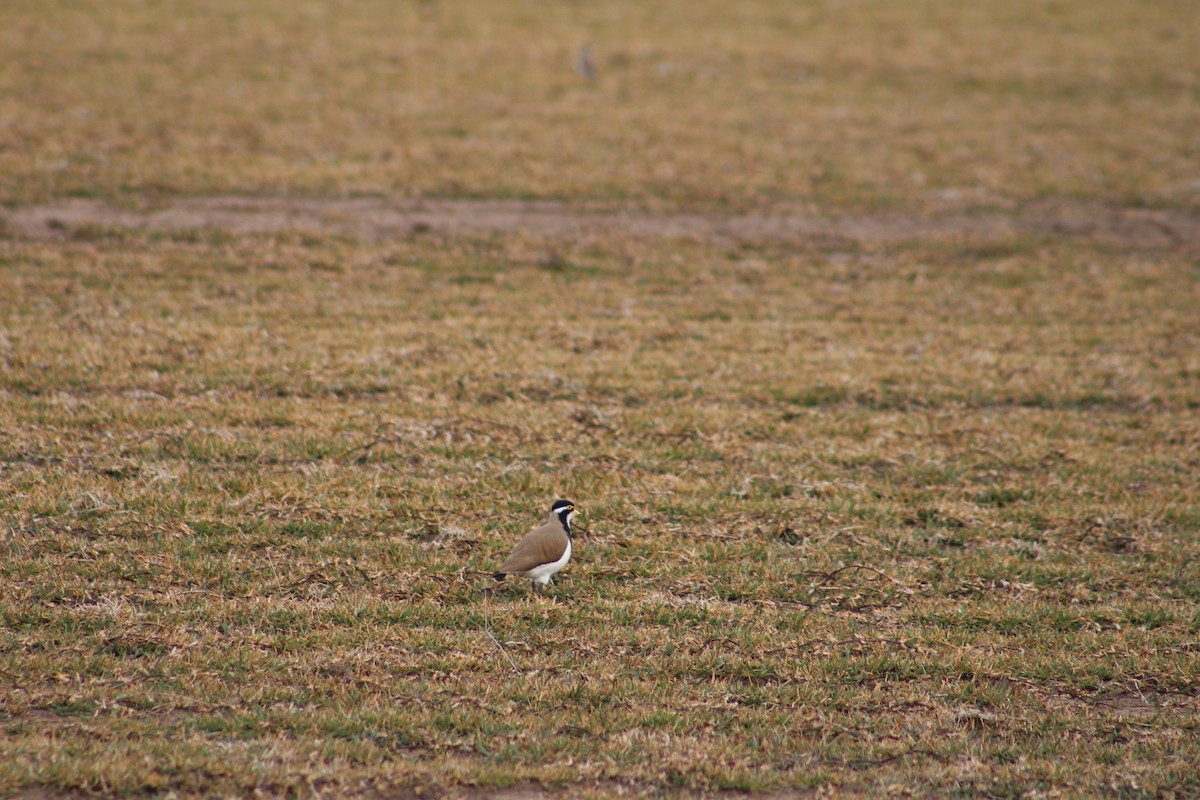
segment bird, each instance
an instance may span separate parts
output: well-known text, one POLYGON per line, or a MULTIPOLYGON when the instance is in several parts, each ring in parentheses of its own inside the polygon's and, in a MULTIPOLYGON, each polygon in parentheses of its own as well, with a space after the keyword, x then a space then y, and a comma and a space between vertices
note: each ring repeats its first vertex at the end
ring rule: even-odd
POLYGON ((596 77, 596 65, 591 50, 590 45, 584 44, 578 51, 575 61, 575 69, 582 77, 589 81, 594 81, 596 77))
POLYGON ((531 582, 531 589, 542 595, 551 577, 564 568, 570 558, 572 550, 571 521, 576 512, 575 504, 568 500, 557 500, 551 508, 546 522, 526 534, 503 563, 492 575, 497 582, 503 581, 509 574, 529 578, 531 582))

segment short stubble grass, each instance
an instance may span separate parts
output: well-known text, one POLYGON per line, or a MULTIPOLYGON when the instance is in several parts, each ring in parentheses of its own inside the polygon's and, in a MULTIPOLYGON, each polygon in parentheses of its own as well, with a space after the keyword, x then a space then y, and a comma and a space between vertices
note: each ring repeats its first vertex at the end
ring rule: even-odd
POLYGON ((1070 793, 1195 791, 1198 595, 1196 267, 1189 254, 1021 240, 990 250, 959 241, 885 248, 737 247, 630 239, 554 242, 519 236, 365 244, 308 237, 163 237, 88 229, 61 243, 3 242, 2 457, 0 786, 102 791, 388 793, 526 784, 706 791, 811 786, 1012 795, 1033 787, 1070 793), (531 600, 519 582, 486 599, 486 574, 557 495, 577 501, 588 529, 550 602, 531 600))

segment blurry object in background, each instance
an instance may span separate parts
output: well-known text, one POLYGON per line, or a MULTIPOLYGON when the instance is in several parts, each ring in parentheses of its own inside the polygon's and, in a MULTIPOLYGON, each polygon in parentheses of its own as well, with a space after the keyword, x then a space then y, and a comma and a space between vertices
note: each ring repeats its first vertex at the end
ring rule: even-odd
POLYGON ((589 81, 594 81, 596 77, 596 68, 590 45, 584 44, 580 49, 576 57, 575 64, 576 71, 582 76, 589 81))

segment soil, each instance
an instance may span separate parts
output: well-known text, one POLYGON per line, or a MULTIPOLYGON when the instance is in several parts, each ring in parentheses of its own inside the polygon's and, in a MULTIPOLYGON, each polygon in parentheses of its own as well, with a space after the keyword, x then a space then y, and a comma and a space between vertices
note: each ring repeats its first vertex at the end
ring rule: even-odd
POLYGON ((1200 247, 1200 210, 1127 208, 1096 201, 1046 200, 999 210, 948 205, 928 213, 891 212, 855 215, 826 215, 788 211, 721 215, 710 213, 663 214, 632 210, 599 209, 555 201, 466 199, 424 200, 397 198, 314 199, 214 196, 172 198, 146 209, 122 208, 94 200, 74 199, 0 210, 0 235, 40 239, 65 238, 89 227, 168 231, 208 229, 237 234, 297 231, 344 236, 364 240, 384 240, 426 235, 453 237, 522 232, 534 236, 565 238, 621 233, 640 237, 736 243, 822 241, 868 244, 937 239, 994 239, 1020 235, 1099 240, 1132 249, 1200 247))

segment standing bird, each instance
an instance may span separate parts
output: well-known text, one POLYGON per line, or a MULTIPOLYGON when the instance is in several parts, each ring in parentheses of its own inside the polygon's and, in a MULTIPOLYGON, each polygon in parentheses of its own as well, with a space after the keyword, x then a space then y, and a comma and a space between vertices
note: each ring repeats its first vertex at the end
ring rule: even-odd
POLYGON ((584 44, 578 52, 575 61, 575 69, 582 77, 589 81, 595 81, 596 77, 596 65, 591 50, 590 45, 584 44))
POLYGON ((560 571, 570 559, 572 548, 571 520, 576 512, 574 504, 566 500, 558 500, 553 505, 545 523, 526 534, 493 576, 498 581, 503 581, 508 574, 530 578, 532 589, 541 594, 553 575, 560 571))

